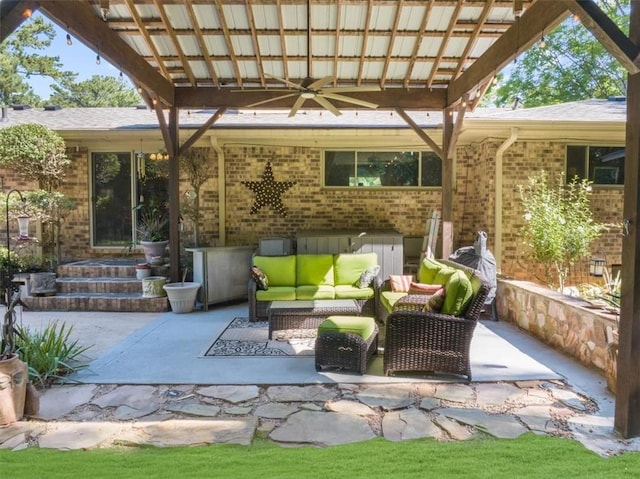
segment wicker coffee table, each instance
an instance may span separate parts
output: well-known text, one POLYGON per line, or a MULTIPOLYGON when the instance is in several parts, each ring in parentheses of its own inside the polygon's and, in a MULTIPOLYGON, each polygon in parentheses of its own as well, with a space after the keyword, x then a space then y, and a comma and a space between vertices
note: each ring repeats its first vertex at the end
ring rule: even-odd
POLYGON ((355 300, 311 300, 307 301, 298 300, 294 301, 273 301, 267 310, 269 326, 269 339, 272 339, 272 331, 292 329, 316 329, 322 321, 331 315, 360 315, 361 311, 355 300))

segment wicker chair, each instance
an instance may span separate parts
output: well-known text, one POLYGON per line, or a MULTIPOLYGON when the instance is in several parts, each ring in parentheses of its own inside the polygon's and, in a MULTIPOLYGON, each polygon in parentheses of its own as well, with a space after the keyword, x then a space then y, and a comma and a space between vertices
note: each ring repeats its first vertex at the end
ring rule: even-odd
POLYGON ((470 346, 474 330, 490 289, 490 284, 477 272, 472 270, 471 281, 477 291, 465 313, 461 317, 438 313, 422 311, 425 301, 425 296, 409 295, 399 301, 386 319, 384 358, 384 375, 390 375, 398 371, 416 371, 448 373, 466 376, 471 382, 470 346))

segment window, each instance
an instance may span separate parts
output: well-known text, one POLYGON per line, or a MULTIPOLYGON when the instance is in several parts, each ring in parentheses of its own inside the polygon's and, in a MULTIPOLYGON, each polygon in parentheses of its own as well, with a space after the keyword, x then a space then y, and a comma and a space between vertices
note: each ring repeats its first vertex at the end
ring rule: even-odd
POLYGON ((573 146, 567 146, 566 176, 568 181, 576 176, 580 179, 588 179, 597 185, 624 185, 624 177, 625 147, 616 146, 573 146))
POLYGON ((442 182, 442 162, 434 152, 369 151, 325 151, 324 166, 324 186, 366 187, 440 187, 442 182))

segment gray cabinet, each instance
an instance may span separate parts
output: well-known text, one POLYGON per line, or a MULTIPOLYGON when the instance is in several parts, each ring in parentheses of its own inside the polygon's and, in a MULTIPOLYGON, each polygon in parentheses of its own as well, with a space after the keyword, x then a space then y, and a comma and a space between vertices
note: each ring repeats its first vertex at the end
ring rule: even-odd
POLYGON ((248 281, 250 277, 250 269, 254 248, 245 246, 230 247, 190 248, 186 250, 193 253, 193 281, 202 284, 199 293, 199 299, 207 310, 209 304, 232 300, 246 298, 248 290, 248 281))
POLYGON ((378 257, 378 262, 381 267, 379 277, 386 280, 390 274, 403 274, 403 235, 393 230, 362 231, 352 230, 340 230, 338 231, 302 231, 297 236, 297 254, 304 254, 366 253, 375 252, 378 257))

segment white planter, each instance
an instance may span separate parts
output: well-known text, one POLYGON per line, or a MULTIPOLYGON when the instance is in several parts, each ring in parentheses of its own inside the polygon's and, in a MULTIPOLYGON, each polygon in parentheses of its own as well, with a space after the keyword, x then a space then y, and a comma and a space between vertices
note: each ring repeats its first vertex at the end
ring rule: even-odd
POLYGON ((136 278, 141 280, 150 276, 151 274, 151 269, 152 268, 149 267, 145 268, 136 268, 136 278))
POLYGON ((142 279, 142 290, 143 292, 142 296, 148 298, 160 297, 165 296, 165 293, 162 286, 166 284, 166 278, 162 276, 149 276, 149 277, 142 279))
POLYGON ((166 283, 163 287, 166 292, 173 312, 178 313, 187 313, 193 310, 196 299, 197 293, 200 287, 200 283, 189 282, 166 283))

